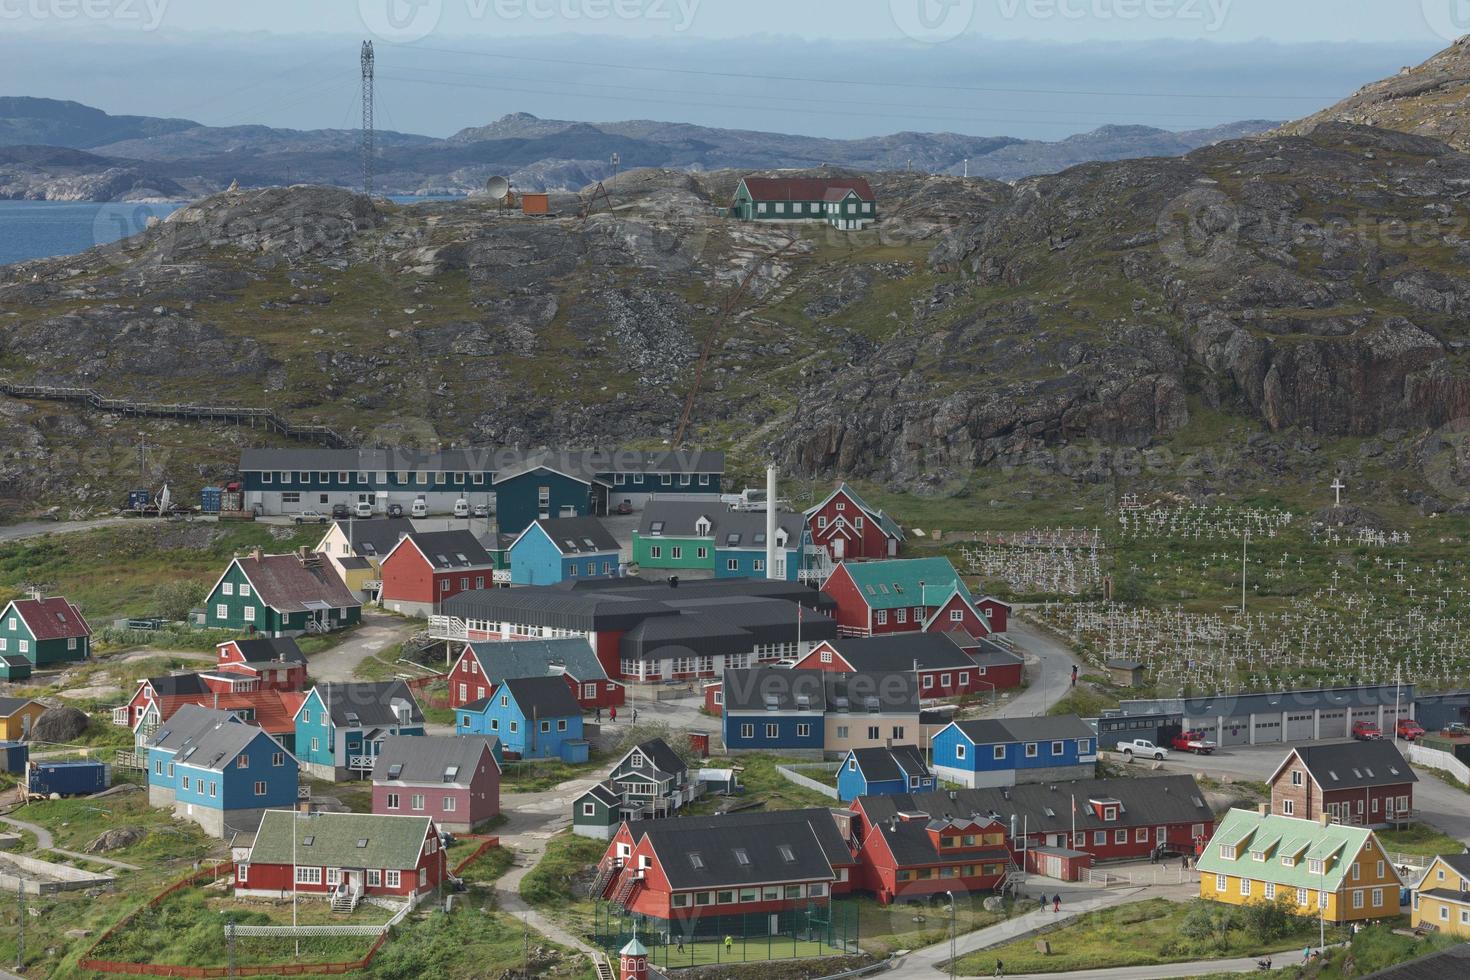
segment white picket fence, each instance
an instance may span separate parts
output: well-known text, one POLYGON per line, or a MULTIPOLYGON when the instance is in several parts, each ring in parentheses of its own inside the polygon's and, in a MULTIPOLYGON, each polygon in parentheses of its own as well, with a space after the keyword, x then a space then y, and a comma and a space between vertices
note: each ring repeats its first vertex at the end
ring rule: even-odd
POLYGON ((1411 763, 1446 772, 1463 784, 1470 785, 1470 768, 1450 753, 1409 742, 1407 754, 1411 763))
POLYGON ((825 795, 834 799, 838 798, 838 791, 834 785, 811 778, 798 771, 802 769, 816 770, 834 778, 837 767, 830 763, 814 763, 810 764, 782 765, 776 767, 778 773, 784 778, 796 784, 825 795))
POLYGON ((341 937, 377 937, 402 921, 413 907, 405 902, 387 922, 380 925, 325 924, 313 925, 224 925, 227 938, 232 931, 236 938, 253 937, 305 937, 318 936, 341 937))

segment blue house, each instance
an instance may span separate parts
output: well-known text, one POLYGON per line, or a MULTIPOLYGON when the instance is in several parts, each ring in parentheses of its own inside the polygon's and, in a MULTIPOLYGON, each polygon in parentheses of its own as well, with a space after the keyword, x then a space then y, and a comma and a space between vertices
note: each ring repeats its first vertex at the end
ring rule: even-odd
POLYGON ((298 762, 282 745, 262 729, 239 720, 232 713, 185 704, 155 735, 148 749, 148 777, 150 806, 171 806, 176 816, 195 822, 211 835, 223 838, 241 832, 254 833, 267 809, 294 807, 297 800, 298 762))
POLYGON ((313 777, 331 781, 355 778, 367 778, 372 771, 383 742, 390 735, 425 735, 423 714, 411 691, 402 680, 378 682, 328 683, 315 685, 294 716, 296 733, 295 748, 301 766, 313 777))
POLYGON ((584 738, 581 708, 563 679, 557 676, 515 678, 504 680, 485 698, 474 701, 456 709, 456 735, 487 735, 499 738, 507 758, 558 758, 568 762, 582 762, 588 759, 589 746, 584 738))
POLYGON ((972 720, 952 722, 934 736, 931 751, 934 775, 970 788, 988 788, 1020 784, 1094 778, 1096 770, 1097 742, 1093 729, 1079 717, 1072 715, 1030 718, 972 720))
POLYGON ((608 484, 572 453, 533 455, 519 464, 497 473, 493 486, 496 496, 497 519, 502 533, 518 534, 536 521, 562 517, 575 517, 606 513, 608 484))
POLYGON ((727 752, 754 751, 797 753, 819 757, 845 757, 851 749, 876 747, 920 736, 918 682, 913 672, 849 673, 767 667, 726 669, 720 687, 723 736, 727 752))
MULTIPOLYGON (((720 578, 766 578, 767 543, 766 513, 753 511, 731 511, 719 514, 715 537, 715 577, 720 578)), ((805 547, 811 543, 810 531, 802 514, 783 512, 777 515, 775 570, 775 578, 790 581, 798 581, 805 547)))
POLYGON ((621 547, 596 517, 564 517, 536 520, 517 537, 509 548, 512 583, 518 585, 549 585, 575 579, 605 579, 619 577, 621 547))
POLYGON ((839 799, 849 803, 859 796, 929 792, 935 788, 935 780, 924 760, 923 751, 916 745, 899 745, 890 747, 877 747, 850 750, 838 772, 837 784, 839 799))

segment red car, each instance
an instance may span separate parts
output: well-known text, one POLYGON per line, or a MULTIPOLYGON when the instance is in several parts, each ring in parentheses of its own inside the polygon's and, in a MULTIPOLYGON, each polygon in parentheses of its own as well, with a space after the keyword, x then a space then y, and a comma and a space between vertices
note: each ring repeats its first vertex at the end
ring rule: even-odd
POLYGON ((1172 748, 1179 751, 1189 752, 1201 755, 1208 755, 1213 753, 1217 747, 1215 742, 1207 738, 1206 733, 1201 730, 1188 730, 1174 736, 1171 742, 1172 748))
POLYGON ((1366 741, 1373 740, 1381 740, 1383 736, 1381 731, 1376 723, 1364 721, 1353 722, 1351 733, 1353 739, 1366 741))
POLYGON ((631 503, 628 501, 622 501, 616 506, 615 511, 616 514, 625 516, 633 514, 633 509, 631 503))
POLYGON ((1401 719, 1397 722, 1396 729, 1398 737, 1408 741, 1415 741, 1426 734, 1426 730, 1417 722, 1412 719, 1401 719))

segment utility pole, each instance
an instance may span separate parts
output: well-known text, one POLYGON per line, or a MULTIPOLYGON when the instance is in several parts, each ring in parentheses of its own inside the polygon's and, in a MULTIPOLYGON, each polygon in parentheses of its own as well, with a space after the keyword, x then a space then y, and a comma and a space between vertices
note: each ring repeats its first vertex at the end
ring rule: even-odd
POLYGON ((364 41, 361 51, 362 95, 362 135, 361 140, 364 192, 370 198, 374 192, 375 144, 374 98, 375 70, 375 54, 372 41, 364 41))
POLYGON ((1243 618, 1246 611, 1246 586, 1247 564, 1247 546, 1250 535, 1249 527, 1243 529, 1242 547, 1241 603, 1240 610, 1243 618))
POLYGON ((17 885, 18 903, 18 942, 15 968, 18 973, 24 969, 25 949, 25 921, 27 913, 25 897, 24 881, 19 881, 17 885))

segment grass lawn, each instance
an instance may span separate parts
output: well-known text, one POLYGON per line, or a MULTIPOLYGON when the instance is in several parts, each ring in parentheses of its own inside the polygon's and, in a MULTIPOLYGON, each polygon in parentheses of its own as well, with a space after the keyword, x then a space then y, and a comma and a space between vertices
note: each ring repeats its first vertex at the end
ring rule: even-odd
POLYGON ((606 768, 608 759, 598 753, 592 753, 587 763, 571 764, 553 759, 544 759, 513 761, 506 761, 501 784, 502 793, 530 793, 547 791, 566 781, 583 777, 606 768))
MULTIPOLYGON (((997 959, 1003 960, 1008 974, 1043 973, 1102 968, 1136 966, 1204 959, 1255 956, 1317 945, 1318 923, 1306 917, 1290 922, 1287 933, 1264 941, 1253 937, 1242 927, 1237 909, 1197 900, 1181 904, 1164 899, 1149 899, 1082 916, 1057 929, 959 958, 958 972, 963 975, 989 975, 997 959), (1198 940, 1190 925, 1209 912, 1226 918, 1216 920, 1218 927, 1198 940), (1039 939, 1050 943, 1049 955, 1037 951, 1039 939)), ((1329 926, 1327 938, 1329 944, 1343 939, 1346 931, 1329 926)))
MULTIPOLYGON (((897 904, 885 906, 867 895, 848 897, 844 902, 857 906, 859 917, 859 945, 865 952, 881 957, 900 949, 918 949, 948 940, 951 927, 947 901, 941 896, 938 903, 930 905, 897 904)), ((999 912, 988 912, 982 907, 987 895, 972 895, 960 898, 955 917, 955 931, 958 936, 1006 919, 1009 908, 999 912)))
POLYGON ((721 940, 686 942, 681 952, 678 946, 650 945, 650 964, 671 969, 736 963, 818 958, 849 955, 823 942, 795 940, 789 937, 774 936, 753 938, 748 940, 734 939, 728 950, 721 940))
POLYGON ((571 879, 598 862, 606 851, 606 842, 577 835, 568 830, 554 836, 550 839, 545 853, 535 867, 522 878, 520 885, 521 896, 530 905, 543 908, 558 908, 588 897, 584 894, 575 894, 571 879))
POLYGON ((133 845, 99 855, 148 868, 168 862, 193 862, 211 854, 226 855, 224 843, 208 836, 194 823, 174 819, 169 810, 149 807, 145 789, 94 800, 82 798, 33 802, 14 811, 11 816, 24 822, 38 824, 51 830, 56 847, 81 852, 103 832, 114 829, 137 828, 146 831, 146 836, 133 845))
MULTIPOLYGON (((707 794, 697 799, 682 811, 685 815, 705 815, 738 804, 761 801, 767 809, 780 810, 837 806, 837 800, 791 782, 776 772, 777 765, 791 761, 768 755, 743 755, 737 760, 709 760, 709 766, 717 769, 735 764, 745 768, 740 775, 742 791, 732 797, 713 794, 707 794)), ((795 760, 803 763, 813 760, 795 760)))
POLYGON ((1380 841, 1390 853, 1429 856, 1442 854, 1451 855, 1464 853, 1465 847, 1463 842, 1424 824, 1413 824, 1402 830, 1385 830, 1377 832, 1380 841))

